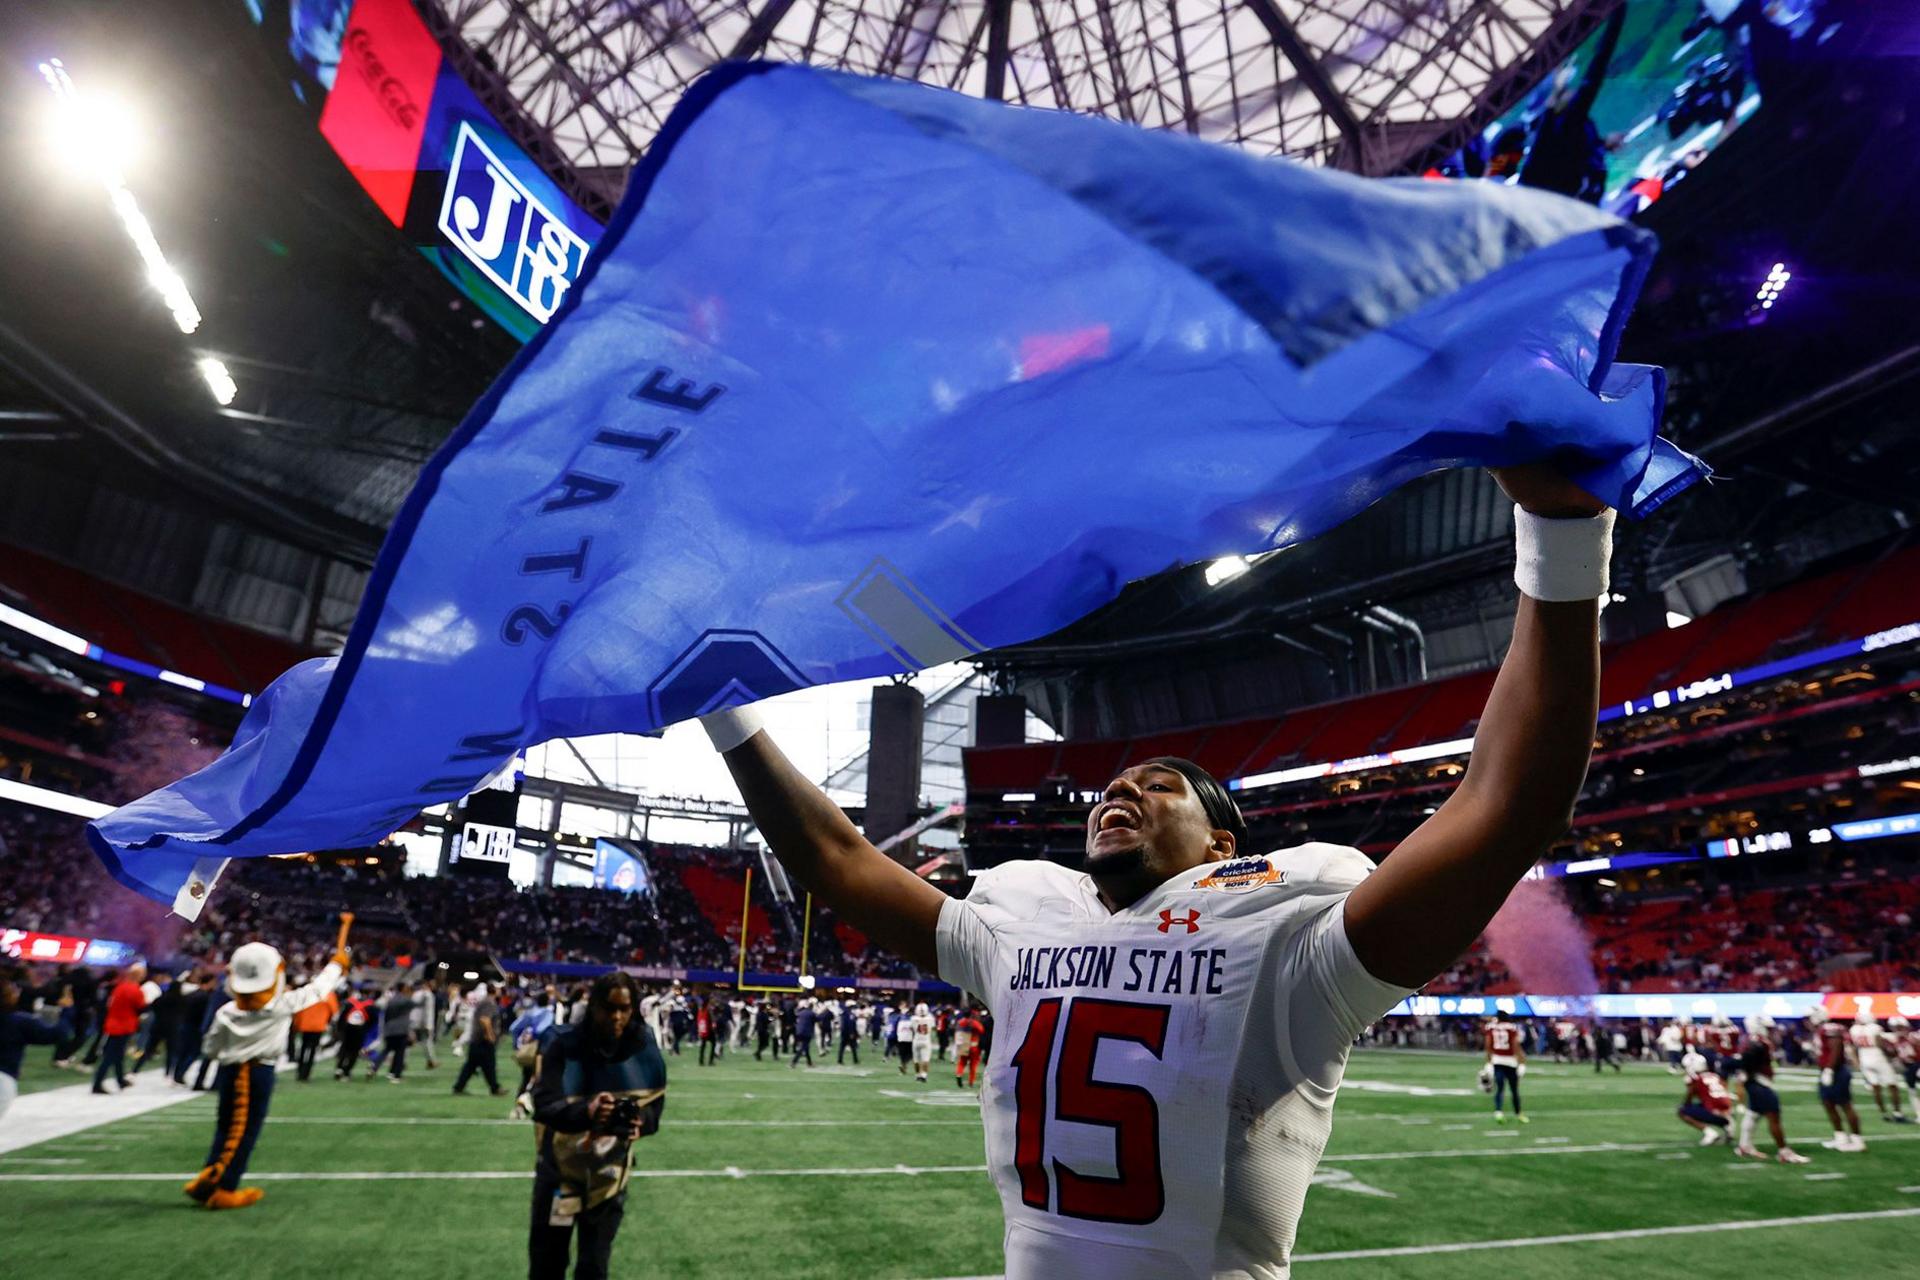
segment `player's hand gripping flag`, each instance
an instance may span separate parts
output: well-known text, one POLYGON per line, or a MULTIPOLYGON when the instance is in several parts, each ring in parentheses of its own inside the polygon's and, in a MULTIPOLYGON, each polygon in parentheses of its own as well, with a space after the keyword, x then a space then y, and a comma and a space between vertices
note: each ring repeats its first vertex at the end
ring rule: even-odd
POLYGON ((1176 564, 1279 547, 1320 533, 1423 472, 1557 458, 1590 494, 1638 516, 1706 473, 1702 464, 1655 437, 1663 386, 1659 370, 1614 364, 1614 347, 1654 246, 1650 235, 1567 199, 1492 184, 1365 180, 1100 120, 1003 106, 903 82, 752 63, 717 68, 689 90, 633 176, 623 205, 562 307, 426 467, 390 531, 343 654, 295 667, 256 699, 229 752, 201 772, 113 812, 90 829, 98 851, 123 882, 190 912, 222 858, 372 843, 430 805, 459 798, 525 746, 560 736, 643 730, 802 686, 916 669, 1045 634, 1111 599, 1125 583, 1176 564))

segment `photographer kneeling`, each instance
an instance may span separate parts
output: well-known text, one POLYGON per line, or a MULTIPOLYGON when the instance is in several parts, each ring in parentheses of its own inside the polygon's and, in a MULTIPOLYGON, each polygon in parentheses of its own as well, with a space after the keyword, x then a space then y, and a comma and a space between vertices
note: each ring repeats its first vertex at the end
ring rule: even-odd
POLYGON ((575 1280, 599 1280, 607 1276, 612 1244, 621 1222, 634 1141, 658 1131, 667 1081, 664 1062, 651 1032, 637 1016, 638 990, 630 976, 616 971, 594 980, 582 1024, 555 1028, 541 1052, 532 1091, 537 1153, 529 1250, 531 1280, 565 1280, 571 1234, 577 1226, 580 1238, 575 1280))

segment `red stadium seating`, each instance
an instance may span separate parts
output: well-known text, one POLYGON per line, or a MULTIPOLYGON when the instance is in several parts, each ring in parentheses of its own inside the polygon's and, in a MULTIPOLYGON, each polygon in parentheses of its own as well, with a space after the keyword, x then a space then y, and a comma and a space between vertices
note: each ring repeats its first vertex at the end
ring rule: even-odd
POLYGON ((1244 773, 1247 761, 1278 725, 1278 718, 1263 717, 1257 719, 1237 721, 1214 728, 1196 750, 1193 759, 1217 778, 1230 778, 1244 773))
MULTIPOLYGON (((717 935, 737 944, 740 927, 740 906, 745 883, 742 877, 724 873, 699 863, 687 862, 678 868, 679 879, 691 894, 717 935)), ((771 938, 772 927, 763 908, 756 903, 749 908, 747 945, 751 948, 771 938)))
POLYGON ((1118 770, 1126 744, 1109 740, 1095 740, 1087 742, 1063 742, 1053 772, 1067 776, 1075 786, 1089 789, 1104 788, 1118 770))
POLYGON ((1469 727, 1478 720, 1492 686, 1494 672, 1477 672, 1441 681, 1431 686, 1431 696, 1416 708, 1394 734, 1394 746, 1402 746, 1453 740, 1469 735, 1469 727))
POLYGON ((1368 754, 1382 747, 1390 735, 1431 692, 1425 685, 1413 685, 1338 704, 1336 713, 1303 747, 1314 759, 1337 760, 1368 754))
POLYGON ((1916 597, 1915 584, 1920 582, 1920 547, 1913 547, 1883 558, 1819 619, 1817 624, 1820 638, 1829 641, 1870 634, 1920 620, 1920 597, 1916 597))
POLYGON ((248 692, 258 692, 289 667, 313 655, 290 642, 230 624, 206 620, 176 606, 96 578, 42 556, 14 547, 0 548, 0 598, 12 597, 16 606, 113 652, 202 680, 248 692))
MULTIPOLYGON (((1295 710, 1290 713, 1144 737, 1125 743, 1103 740, 966 750, 964 758, 969 790, 1020 790, 1036 788, 1050 772, 1067 772, 1080 787, 1100 786, 1121 765, 1155 754, 1188 754, 1221 779, 1306 763, 1330 761, 1464 737, 1484 706, 1495 675, 1489 671, 1295 710)), ((1919 547, 1888 554, 1870 566, 1842 569, 1727 606, 1685 626, 1663 630, 1603 649, 1602 707, 1830 642, 1920 621, 1920 603, 1912 589, 1920 579, 1919 547)))

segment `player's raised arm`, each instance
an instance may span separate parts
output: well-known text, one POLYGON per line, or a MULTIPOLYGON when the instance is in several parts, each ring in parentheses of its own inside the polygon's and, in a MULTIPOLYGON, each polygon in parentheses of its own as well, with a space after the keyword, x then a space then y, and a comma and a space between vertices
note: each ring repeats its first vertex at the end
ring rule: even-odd
POLYGON ((1539 464, 1498 470, 1492 474, 1517 505, 1520 597, 1513 638, 1481 718, 1468 770, 1457 790, 1352 892, 1345 907, 1346 926, 1355 953, 1369 972, 1386 982, 1418 987, 1443 970, 1478 936, 1524 873, 1565 829, 1587 771, 1596 726, 1599 679, 1598 598, 1605 592, 1612 512, 1550 468, 1539 464))
POLYGON ((930 972, 937 967, 935 931, 946 895, 872 846, 822 790, 797 771, 761 727, 759 718, 750 707, 715 713, 702 718, 769 847, 785 868, 838 914, 885 948, 930 972))

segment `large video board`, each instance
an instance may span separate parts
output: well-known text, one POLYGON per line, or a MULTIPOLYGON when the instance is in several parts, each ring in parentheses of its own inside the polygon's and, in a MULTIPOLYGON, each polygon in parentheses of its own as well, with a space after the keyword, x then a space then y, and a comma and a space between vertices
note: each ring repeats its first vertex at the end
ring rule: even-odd
POLYGON ((602 232, 602 225, 572 202, 510 137, 451 66, 409 0, 248 0, 250 14, 293 61, 293 91, 317 113, 320 132, 382 214, 492 320, 524 342, 552 315, 602 232))

